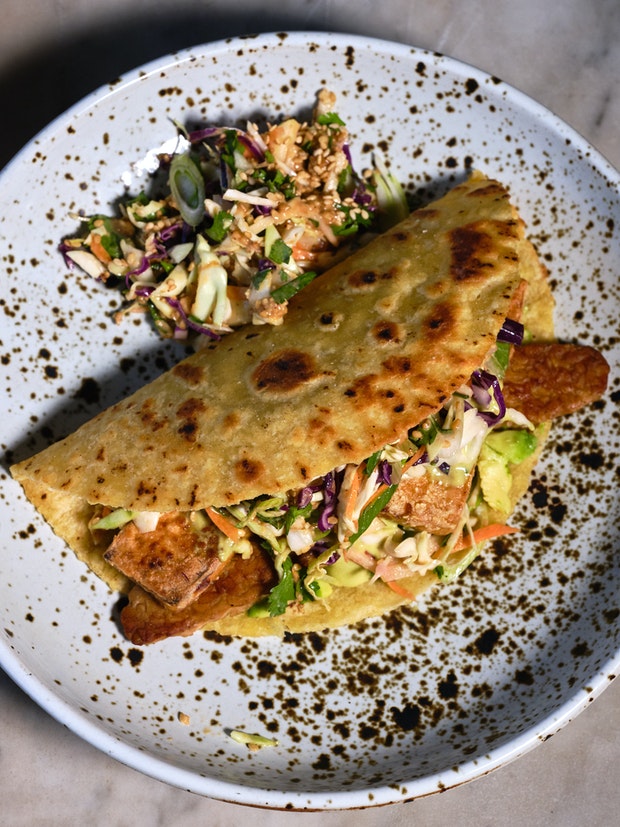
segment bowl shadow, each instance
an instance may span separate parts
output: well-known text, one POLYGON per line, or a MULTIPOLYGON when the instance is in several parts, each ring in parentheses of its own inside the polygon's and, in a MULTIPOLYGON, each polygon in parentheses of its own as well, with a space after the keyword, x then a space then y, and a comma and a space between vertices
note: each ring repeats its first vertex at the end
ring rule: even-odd
MULTIPOLYGON (((128 10, 120 20, 117 14, 109 26, 94 26, 75 31, 22 56, 0 75, 0 100, 5 101, 9 112, 20 102, 19 117, 7 117, 0 132, 0 169, 8 163, 25 144, 49 123, 87 95, 102 86, 116 80, 125 73, 152 60, 200 44, 227 38, 279 31, 302 31, 307 29, 303 17, 294 11, 274 13, 253 11, 225 14, 212 9, 196 7, 175 12, 169 9, 139 17, 128 10)), ((342 29, 330 25, 329 31, 355 31, 355 25, 342 29)), ((312 31, 326 31, 325 27, 313 22, 312 31)))

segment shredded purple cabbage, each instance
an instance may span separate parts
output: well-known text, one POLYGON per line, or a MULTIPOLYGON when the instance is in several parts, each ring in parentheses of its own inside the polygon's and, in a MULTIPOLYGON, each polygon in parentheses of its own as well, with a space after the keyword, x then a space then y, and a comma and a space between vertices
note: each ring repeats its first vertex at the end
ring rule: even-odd
POLYGON ((182 223, 176 223, 162 229, 157 235, 158 239, 165 245, 174 240, 182 228, 182 223))
POLYGON ((329 518, 335 514, 337 502, 337 483, 335 473, 332 471, 325 476, 324 481, 323 495, 324 499, 324 506, 318 518, 318 526, 321 531, 329 531, 332 526, 329 518))
POLYGON ((259 214, 264 216, 268 215, 272 212, 273 208, 262 205, 256 204, 253 207, 254 211, 259 214))
MULTIPOLYGON (((209 328, 193 321, 186 313, 180 301, 173 297, 165 297, 166 302, 178 312, 187 328, 216 340, 220 340, 221 336, 209 328)), ((181 336, 177 336, 175 331, 175 338, 182 338, 181 336)))
POLYGON ((155 290, 155 286, 151 285, 142 285, 137 287, 135 291, 135 295, 141 297, 148 297, 155 290))
POLYGON ((497 337, 497 341, 518 345, 522 343, 524 334, 524 326, 519 322, 510 319, 506 319, 497 337))
POLYGON ((378 475, 377 478, 377 483, 382 484, 391 485, 392 481, 392 467, 389 461, 384 459, 379 461, 377 468, 378 475))
POLYGON ((263 152, 256 142, 251 139, 247 133, 239 131, 238 136, 239 141, 250 151, 259 162, 263 161, 265 157, 263 152))
POLYGON ((324 552, 331 546, 331 542, 327 540, 320 540, 315 542, 313 546, 309 549, 307 553, 311 554, 317 557, 324 552))
POLYGON ((498 412, 496 413, 489 411, 478 411, 478 415, 490 426, 497 424, 504 416, 506 412, 506 407, 500 384, 498 379, 495 375, 483 370, 477 370, 472 375, 472 392, 475 400, 486 408, 494 397, 498 407, 498 412))
POLYGON ((297 498, 297 508, 304 508, 311 503, 313 492, 312 488, 308 486, 299 491, 297 498))
POLYGON ((208 127, 195 130, 188 134, 188 140, 192 143, 197 143, 213 137, 218 137, 223 131, 223 127, 208 127))

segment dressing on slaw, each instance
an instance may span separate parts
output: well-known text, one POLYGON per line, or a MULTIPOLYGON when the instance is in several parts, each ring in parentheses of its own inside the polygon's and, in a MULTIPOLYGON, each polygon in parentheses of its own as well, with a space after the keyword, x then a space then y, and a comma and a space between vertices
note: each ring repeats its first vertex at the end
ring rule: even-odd
POLYGON ((176 152, 159 156, 160 171, 167 172, 167 187, 162 195, 139 194, 120 198, 118 216, 76 216, 83 222, 80 233, 63 241, 60 248, 69 265, 76 265, 96 279, 119 287, 124 303, 114 316, 119 323, 129 314, 149 312, 157 330, 163 338, 218 338, 243 324, 283 324, 289 299, 357 246, 405 217, 409 211, 405 192, 379 155, 373 155, 373 168, 359 173, 353 168, 347 128, 335 110, 335 94, 322 89, 309 122, 288 118, 262 128, 249 121, 244 128, 216 126, 189 131, 179 124, 176 152))

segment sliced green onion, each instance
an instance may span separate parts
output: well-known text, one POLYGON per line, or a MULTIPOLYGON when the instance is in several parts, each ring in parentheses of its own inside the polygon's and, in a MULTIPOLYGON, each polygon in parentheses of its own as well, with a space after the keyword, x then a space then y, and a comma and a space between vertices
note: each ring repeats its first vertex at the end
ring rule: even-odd
POLYGON ((393 495, 398 486, 395 484, 389 486, 385 489, 367 506, 362 511, 359 518, 357 531, 348 539, 351 546, 369 527, 375 518, 385 507, 393 495))
POLYGON ((306 271, 290 281, 283 284, 279 287, 272 291, 271 296, 276 303, 282 303, 289 299, 309 284, 318 274, 313 271, 306 271))
POLYGON ((108 530, 120 528, 133 519, 135 512, 121 508, 118 508, 96 522, 92 526, 92 528, 100 530, 108 530))
POLYGON ((373 158, 375 169, 372 180, 375 187, 380 216, 383 229, 387 229, 398 223, 409 215, 409 208, 403 187, 393 174, 389 172, 382 158, 376 155, 373 158))
POLYGON ((462 557, 454 564, 448 564, 444 562, 435 567, 434 571, 440 581, 444 583, 450 583, 459 576, 465 569, 469 567, 474 560, 480 553, 480 547, 474 546, 462 557))
POLYGON ((202 220, 204 216, 205 186, 204 179, 199 168, 189 154, 175 155, 171 163, 169 177, 169 185, 182 217, 186 223, 193 227, 197 226, 202 220))
POLYGON ((230 737, 236 742, 243 745, 246 745, 251 748, 253 747, 278 746, 278 740, 255 734, 249 733, 238 730, 230 730, 230 737))
POLYGON ((195 301, 191 309, 191 315, 203 322, 211 315, 212 323, 218 326, 223 324, 228 311, 227 295, 226 291, 227 283, 227 273, 220 263, 218 257, 211 249, 204 236, 198 235, 196 240, 195 255, 198 273, 198 278, 195 301))

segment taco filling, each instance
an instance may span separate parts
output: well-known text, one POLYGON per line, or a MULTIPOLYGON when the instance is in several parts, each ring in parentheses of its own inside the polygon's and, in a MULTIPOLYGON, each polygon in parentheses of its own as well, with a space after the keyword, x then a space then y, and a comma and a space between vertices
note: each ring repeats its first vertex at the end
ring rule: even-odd
POLYGON ((308 288, 292 300, 287 325, 239 331, 188 358, 160 378, 35 457, 11 468, 30 498, 54 529, 97 574, 129 596, 120 618, 127 637, 139 645, 208 628, 224 634, 261 635, 339 626, 383 613, 460 574, 489 539, 516 530, 506 525, 548 434, 549 420, 598 399, 607 384, 607 364, 596 350, 553 343, 552 300, 544 271, 503 186, 475 172, 470 179, 320 276, 320 289, 308 288))

